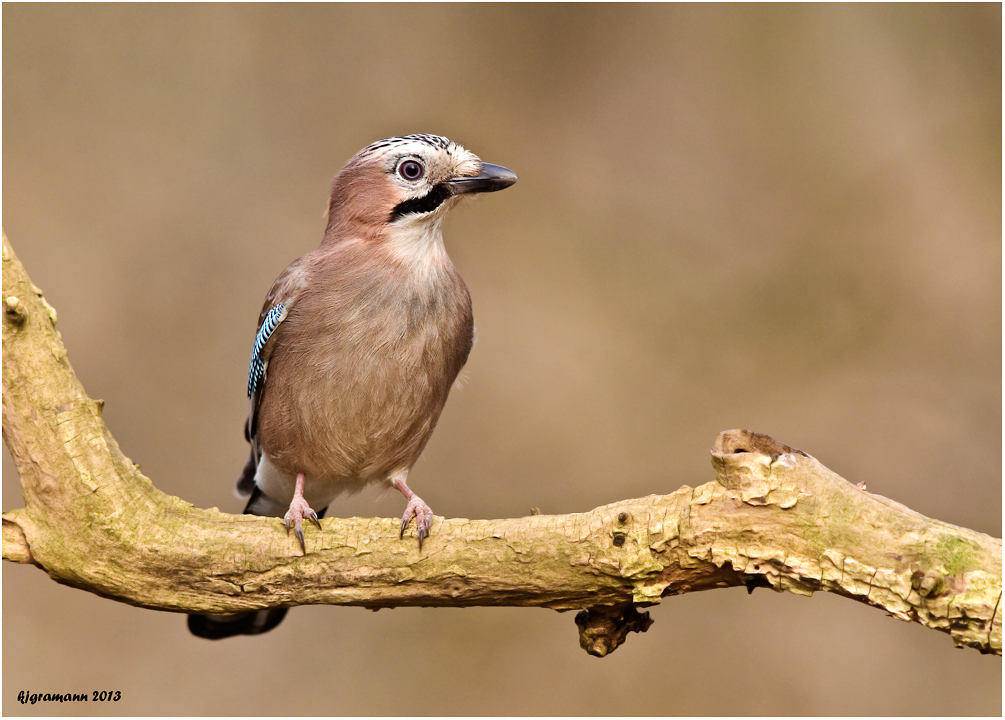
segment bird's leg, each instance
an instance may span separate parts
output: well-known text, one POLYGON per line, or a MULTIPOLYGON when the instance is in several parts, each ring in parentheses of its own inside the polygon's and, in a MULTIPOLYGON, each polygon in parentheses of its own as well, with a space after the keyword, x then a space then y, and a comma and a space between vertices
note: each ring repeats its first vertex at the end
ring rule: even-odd
POLYGON ((306 556, 303 529, 303 519, 311 519, 320 531, 321 525, 317 515, 303 497, 305 474, 300 472, 297 477, 294 494, 289 509, 284 518, 288 532, 292 525, 303 552, 306 556))
POLYGON ((413 517, 416 521, 419 546, 421 551, 423 541, 429 534, 433 518, 433 513, 430 507, 406 485, 407 470, 393 474, 390 480, 391 484, 407 498, 408 502, 402 518, 400 535, 403 539, 404 532, 413 517))

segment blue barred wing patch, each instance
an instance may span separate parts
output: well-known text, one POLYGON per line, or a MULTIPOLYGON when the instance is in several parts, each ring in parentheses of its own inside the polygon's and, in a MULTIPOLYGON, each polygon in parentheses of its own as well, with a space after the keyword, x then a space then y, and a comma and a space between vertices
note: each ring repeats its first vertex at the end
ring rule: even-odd
POLYGON ((252 396, 257 389, 261 387, 265 374, 265 363, 261 356, 262 351, 275 329, 286 316, 286 306, 281 303, 272 308, 266 315, 256 337, 250 363, 248 383, 248 397, 252 396))

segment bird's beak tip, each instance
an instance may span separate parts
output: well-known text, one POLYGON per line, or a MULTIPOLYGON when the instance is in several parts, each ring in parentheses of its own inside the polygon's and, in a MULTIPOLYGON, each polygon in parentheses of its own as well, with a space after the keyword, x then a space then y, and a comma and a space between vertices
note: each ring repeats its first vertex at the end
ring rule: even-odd
POLYGON ((490 177, 501 186, 497 189, 502 189, 513 184, 518 181, 518 176, 512 171, 502 166, 490 164, 483 164, 482 177, 490 177))
POLYGON ((504 189, 515 183, 518 178, 514 172, 504 167, 488 163, 483 163, 481 172, 478 176, 454 178, 448 182, 454 194, 492 192, 504 189))

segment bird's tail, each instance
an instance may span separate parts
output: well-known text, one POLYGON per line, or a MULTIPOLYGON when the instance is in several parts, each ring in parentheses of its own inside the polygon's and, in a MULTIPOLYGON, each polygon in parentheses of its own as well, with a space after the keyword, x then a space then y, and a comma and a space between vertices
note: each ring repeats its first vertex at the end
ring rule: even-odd
MULTIPOLYGON (((188 628, 194 635, 207 639, 215 640, 242 635, 256 635, 270 631, 278 625, 287 613, 288 608, 272 608, 263 610, 229 614, 213 615, 200 615, 192 614, 188 616, 188 628)), ((266 495, 256 486, 252 485, 250 497, 243 514, 271 517, 284 517, 287 508, 266 495)), ((324 515, 326 508, 318 512, 319 517, 324 515)))
POLYGON ((192 634, 205 639, 216 640, 243 635, 255 635, 265 633, 277 626, 286 615, 288 608, 272 608, 264 610, 222 615, 188 615, 188 628, 192 634))

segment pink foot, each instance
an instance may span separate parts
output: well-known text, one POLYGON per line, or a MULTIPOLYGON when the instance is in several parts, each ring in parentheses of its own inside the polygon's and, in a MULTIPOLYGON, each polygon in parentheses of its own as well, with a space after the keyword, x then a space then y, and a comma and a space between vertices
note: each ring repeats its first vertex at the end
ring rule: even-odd
POLYGON ((284 518, 285 524, 288 532, 292 526, 304 554, 306 555, 303 528, 303 520, 309 519, 321 529, 319 518, 303 497, 303 489, 305 478, 304 474, 300 473, 297 478, 294 496, 291 502, 290 507, 284 518))
POLYGON ((406 529, 413 518, 416 520, 419 548, 421 551, 423 541, 429 534, 433 518, 433 513, 431 509, 421 498, 413 494, 408 503, 402 517, 400 537, 402 538, 406 529))
POLYGON ((405 479, 407 471, 394 476, 391 480, 392 485, 400 491, 409 500, 402 517, 400 536, 402 539, 406 529, 413 518, 416 520, 419 548, 421 550, 424 539, 429 536, 433 518, 433 513, 430 507, 418 496, 408 488, 405 479))

